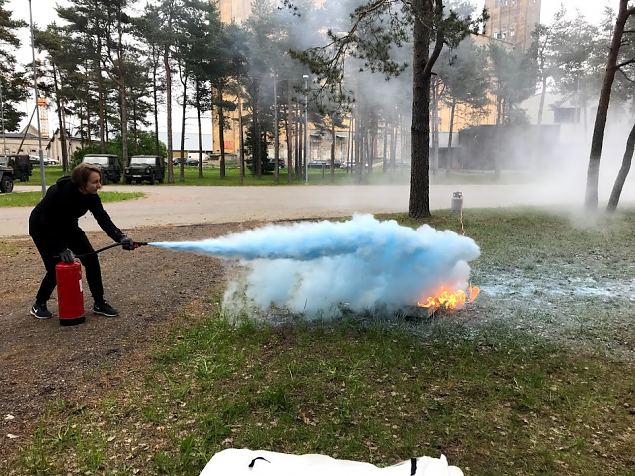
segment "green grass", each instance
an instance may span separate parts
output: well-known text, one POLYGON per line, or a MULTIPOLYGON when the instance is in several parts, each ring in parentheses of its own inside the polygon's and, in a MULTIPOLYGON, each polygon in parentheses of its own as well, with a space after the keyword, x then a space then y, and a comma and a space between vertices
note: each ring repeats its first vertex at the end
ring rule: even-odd
MULTIPOLYGON (((0 195, 0 207, 23 207, 36 205, 42 198, 41 192, 12 192, 14 193, 0 195)), ((98 193, 102 202, 111 202, 135 199, 144 197, 144 194, 140 192, 102 192, 98 193)))
MULTIPOLYGON (((25 474, 87 473, 197 475, 213 453, 227 447, 245 447, 295 453, 318 453, 386 465, 418 455, 438 456, 442 452, 467 474, 631 474, 635 463, 635 355, 619 353, 620 346, 635 349, 631 295, 609 301, 591 296, 548 294, 548 286, 565 286, 558 282, 586 276, 617 283, 631 279, 635 254, 635 215, 632 211, 606 219, 593 228, 580 228, 564 218, 528 209, 467 211, 464 217, 465 231, 480 244, 483 254, 474 264, 474 281, 487 287, 500 278, 516 277, 544 284, 544 294, 525 297, 521 283, 512 298, 486 294, 469 308, 451 318, 412 323, 398 321, 388 325, 354 319, 325 323, 291 323, 277 327, 248 323, 233 327, 225 319, 219 305, 210 317, 198 323, 185 313, 177 316, 171 337, 152 358, 151 364, 129 377, 120 387, 87 406, 83 402, 55 401, 47 410, 33 438, 13 464, 25 474), (573 314, 574 328, 568 328, 573 314)), ((459 229, 458 216, 442 211, 427 222, 438 228, 459 229)), ((395 215, 404 225, 419 226, 422 222, 395 215)), ((217 289, 210 298, 216 301, 222 290, 217 289)))
MULTIPOLYGON (((401 169, 393 173, 389 171, 384 174, 379 166, 372 174, 360 177, 343 169, 336 169, 332 180, 329 170, 313 169, 309 169, 309 185, 320 185, 387 184, 409 184, 410 170, 401 169)), ((184 167, 184 181, 180 181, 180 167, 174 167, 175 185, 212 186, 233 186, 240 185, 240 172, 237 166, 230 164, 226 169, 226 177, 221 180, 219 168, 215 166, 206 166, 203 170, 204 178, 198 178, 198 167, 189 166, 184 167)), ((504 183, 524 183, 531 182, 532 176, 522 173, 516 173, 504 175, 497 179, 490 171, 477 174, 471 173, 453 172, 448 176, 443 171, 436 175, 431 175, 431 184, 481 184, 504 183)), ((248 170, 244 179, 244 185, 251 186, 268 186, 275 185, 275 176, 271 174, 264 175, 260 178, 252 176, 248 170)), ((45 167, 46 185, 51 185, 63 175, 61 166, 45 167)), ((279 185, 297 185, 304 184, 304 180, 299 178, 292 178, 288 183, 287 174, 287 169, 280 169, 279 185)), ((35 170, 30 182, 22 183, 32 185, 39 185, 39 171, 35 170)))
POLYGON ((296 453, 316 452, 383 465, 418 455, 445 455, 469 474, 608 474, 607 463, 619 474, 635 463, 632 450, 632 415, 626 404, 632 401, 633 382, 614 375, 633 375, 634 367, 605 359, 571 353, 505 327, 490 326, 475 336, 459 325, 439 326, 424 342, 409 333, 347 323, 303 325, 279 328, 232 327, 217 316, 184 334, 159 355, 141 383, 132 382, 91 409, 67 401, 50 410, 18 464, 30 473, 61 473, 74 466, 80 470, 125 474, 135 467, 145 474, 197 474, 212 454, 227 446, 246 447, 296 453))

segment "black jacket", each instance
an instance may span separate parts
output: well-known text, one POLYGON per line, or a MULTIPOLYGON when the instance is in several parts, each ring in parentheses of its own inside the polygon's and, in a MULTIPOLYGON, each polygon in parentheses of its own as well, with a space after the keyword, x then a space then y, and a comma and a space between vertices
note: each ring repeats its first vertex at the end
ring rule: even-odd
POLYGON ((70 177, 66 176, 61 178, 49 188, 45 196, 36 206, 31 213, 29 223, 29 235, 49 239, 52 248, 60 251, 68 247, 66 237, 80 231, 78 219, 90 211, 97 221, 99 225, 114 241, 119 242, 124 235, 113 223, 103 207, 98 194, 82 194, 76 185, 71 182, 70 177))

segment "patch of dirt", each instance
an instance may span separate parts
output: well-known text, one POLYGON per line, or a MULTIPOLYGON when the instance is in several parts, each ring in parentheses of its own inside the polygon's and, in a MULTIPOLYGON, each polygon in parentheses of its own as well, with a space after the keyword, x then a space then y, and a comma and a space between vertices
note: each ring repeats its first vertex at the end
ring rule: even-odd
MULTIPOLYGON (((112 387, 136 366, 142 366, 148 352, 166 328, 187 311, 188 315, 203 316, 210 312, 212 304, 207 298, 212 288, 223 289, 225 278, 223 262, 215 258, 145 247, 129 252, 116 248, 102 253, 100 259, 107 300, 119 310, 120 317, 109 318, 92 314, 92 299, 85 282, 86 323, 70 327, 60 327, 57 317, 47 320, 37 320, 28 314, 44 272, 43 263, 29 237, 2 240, 10 244, 11 252, 1 256, 3 265, 0 269, 0 325, 2 329, 0 346, 0 468, 29 440, 38 418, 50 403, 55 399, 91 400, 99 393, 112 387), (95 370, 110 369, 105 382, 95 370)), ((142 241, 160 241, 209 238, 259 224, 232 224, 147 228, 126 231, 135 239, 142 241)), ((110 239, 103 233, 90 233, 89 237, 96 248, 110 244, 110 239)), ((54 292, 48 308, 57 316, 57 300, 54 292)))

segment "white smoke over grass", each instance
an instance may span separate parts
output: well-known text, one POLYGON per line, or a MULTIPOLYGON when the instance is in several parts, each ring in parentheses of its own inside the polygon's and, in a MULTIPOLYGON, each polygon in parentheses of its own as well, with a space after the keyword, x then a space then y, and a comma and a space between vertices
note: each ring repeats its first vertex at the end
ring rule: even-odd
POLYGON ((156 242, 151 245, 169 249, 186 251, 229 258, 240 258, 246 272, 229 286, 224 299, 226 313, 234 314, 255 309, 266 311, 271 308, 283 309, 312 318, 318 317, 327 318, 340 316, 343 307, 359 313, 379 309, 394 311, 433 295, 441 289, 456 290, 467 288, 470 272, 468 262, 477 258, 480 253, 478 245, 471 239, 450 231, 438 231, 425 224, 416 230, 399 225, 395 220, 380 222, 371 215, 355 215, 351 220, 344 222, 325 221, 287 225, 271 225, 258 229, 201 241, 169 242, 156 242))

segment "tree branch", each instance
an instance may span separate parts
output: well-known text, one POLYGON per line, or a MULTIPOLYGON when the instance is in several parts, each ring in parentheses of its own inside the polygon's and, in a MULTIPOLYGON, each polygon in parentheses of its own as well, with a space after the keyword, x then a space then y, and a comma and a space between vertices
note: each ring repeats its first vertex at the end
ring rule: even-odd
MULTIPOLYGON (((436 37, 435 46, 433 51, 426 63, 423 73, 424 77, 430 75, 433 67, 441 52, 444 45, 444 41, 443 28, 439 26, 436 32, 436 37)), ((434 6, 435 4, 435 10, 434 15, 436 15, 440 21, 442 20, 443 8, 443 4, 442 0, 436 0, 434 6)))
POLYGON ((634 57, 622 63, 617 65, 616 68, 619 69, 630 64, 631 64, 635 63, 635 57, 634 57))
POLYGON ((631 83, 635 84, 635 80, 630 78, 623 70, 618 68, 618 70, 617 71, 621 73, 627 81, 631 82, 631 83))

